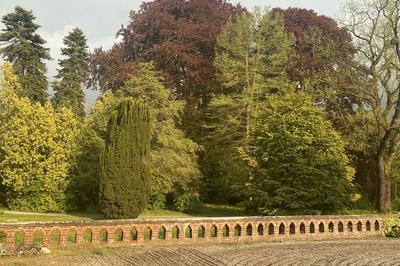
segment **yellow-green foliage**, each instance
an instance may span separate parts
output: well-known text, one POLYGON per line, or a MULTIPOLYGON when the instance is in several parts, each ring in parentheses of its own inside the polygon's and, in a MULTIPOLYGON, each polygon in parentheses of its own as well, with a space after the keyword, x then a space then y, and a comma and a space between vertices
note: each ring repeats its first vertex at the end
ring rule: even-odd
POLYGON ((64 201, 64 194, 67 184, 67 178, 72 162, 72 156, 75 149, 75 141, 79 131, 79 124, 73 113, 68 109, 63 108, 57 113, 49 102, 42 105, 38 103, 32 104, 29 99, 18 95, 21 89, 18 79, 13 73, 12 68, 8 63, 3 66, 3 79, 0 92, 0 178, 7 191, 7 203, 10 208, 22 210, 49 211, 59 211, 63 209, 64 201))
POLYGON ((389 218, 385 218, 383 221, 383 226, 385 235, 391 237, 400 237, 400 218, 398 217, 391 217, 389 218))

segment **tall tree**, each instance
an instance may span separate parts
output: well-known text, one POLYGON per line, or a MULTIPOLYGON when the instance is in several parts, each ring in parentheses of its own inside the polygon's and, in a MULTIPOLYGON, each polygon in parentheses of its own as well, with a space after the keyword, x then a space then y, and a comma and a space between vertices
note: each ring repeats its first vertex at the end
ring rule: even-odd
MULTIPOLYGON (((233 18, 245 11, 239 6, 234 6, 224 0, 212 0, 208 1, 198 0, 157 0, 149 2, 144 2, 139 11, 130 13, 131 21, 127 27, 120 30, 123 40, 121 44, 117 44, 113 49, 106 53, 99 51, 96 55, 110 57, 112 53, 123 60, 102 60, 96 56, 91 58, 93 63, 113 63, 120 67, 121 61, 125 64, 136 61, 154 61, 157 69, 161 71, 165 78, 167 85, 178 99, 182 99, 186 101, 184 125, 187 132, 192 136, 196 135, 199 129, 198 120, 200 113, 218 87, 214 75, 213 58, 216 39, 228 19, 233 18)), ((93 66, 94 73, 93 77, 102 79, 107 77, 108 81, 102 80, 101 84, 119 84, 122 78, 128 78, 128 75, 109 75, 110 72, 103 73, 99 76, 99 71, 108 70, 112 72, 111 68, 103 66, 93 66)))
POLYGON ((225 29, 218 38, 214 63, 217 70, 217 78, 221 82, 225 95, 219 95, 212 99, 208 106, 203 142, 205 149, 202 160, 211 198, 221 195, 221 197, 231 197, 234 193, 226 193, 225 189, 229 190, 236 185, 241 186, 248 177, 249 173, 241 161, 241 156, 238 150, 248 139, 254 124, 254 119, 260 106, 268 95, 284 91, 289 86, 286 77, 286 65, 293 40, 285 31, 282 17, 272 17, 270 13, 257 10, 254 14, 243 15, 236 22, 232 21, 227 24, 225 29))
POLYGON ((124 100, 112 114, 108 123, 106 145, 101 157, 101 164, 100 193, 102 212, 106 218, 136 218, 146 207, 148 200, 149 181, 150 129, 150 115, 147 107, 142 103, 131 100, 124 100))
POLYGON ((27 97, 20 97, 16 94, 22 90, 17 77, 13 74, 11 65, 4 65, 4 80, 0 94, 0 175, 2 184, 7 188, 7 204, 9 208, 27 211, 39 211, 43 212, 64 210, 65 204, 65 192, 68 182, 68 176, 73 164, 73 155, 75 151, 75 144, 76 138, 79 133, 78 122, 73 113, 69 109, 63 108, 57 113, 49 102, 44 105, 37 103, 31 103, 27 97))
POLYGON ((247 200, 249 208, 254 209, 263 214, 272 214, 276 211, 282 212, 311 213, 316 211, 329 212, 341 210, 352 201, 352 178, 355 171, 349 165, 349 161, 345 153, 344 144, 339 134, 334 131, 330 123, 324 116, 323 112, 313 106, 311 98, 303 93, 294 93, 289 91, 281 95, 270 96, 257 119, 256 124, 250 138, 247 159, 252 170, 247 189, 247 200))
POLYGON ((59 64, 60 68, 56 77, 59 81, 54 82, 53 86, 55 93, 53 100, 56 107, 68 107, 76 114, 81 117, 85 116, 84 105, 85 96, 83 88, 88 78, 89 67, 88 64, 88 48, 84 34, 79 28, 74 28, 63 40, 65 47, 61 49, 61 55, 66 58, 59 60, 59 64))
POLYGON ((310 86, 307 81, 312 78, 319 72, 326 69, 333 71, 336 63, 347 61, 352 58, 355 52, 351 36, 345 28, 339 26, 335 20, 329 17, 317 14, 315 11, 311 10, 296 8, 292 8, 284 9, 276 8, 272 10, 273 14, 283 15, 285 28, 288 32, 294 34, 296 41, 294 47, 294 53, 288 63, 287 71, 291 80, 298 82, 299 88, 306 89, 310 86), (336 48, 332 51, 339 51, 333 54, 326 53, 322 54, 320 49, 318 49, 318 41, 323 46, 327 46, 331 49, 336 48))
POLYGON ((375 187, 376 173, 370 170, 374 167, 374 161, 368 147, 372 137, 371 132, 363 132, 360 128, 368 128, 369 119, 365 119, 367 115, 359 109, 353 107, 361 103, 356 91, 365 86, 364 74, 362 68, 355 58, 356 50, 353 43, 351 33, 344 27, 331 18, 323 15, 318 15, 315 11, 297 8, 280 9, 275 7, 272 12, 283 16, 286 31, 293 34, 296 39, 288 64, 287 70, 289 79, 297 84, 297 90, 304 91, 311 95, 315 105, 324 108, 326 116, 332 123, 334 127, 344 138, 346 142, 346 147, 353 166, 357 169, 355 181, 362 189, 364 198, 369 201, 374 200, 376 194, 375 187))
POLYGON ((365 72, 364 76, 368 79, 369 83, 358 91, 357 95, 362 101, 360 108, 374 116, 374 140, 371 144, 376 164, 376 170, 378 178, 378 210, 387 213, 391 211, 391 179, 393 162, 399 154, 400 142, 400 83, 398 79, 400 72, 400 0, 376 0, 360 1, 354 0, 347 3, 343 20, 343 25, 347 27, 352 34, 355 41, 359 60, 365 72))
POLYGON ((138 64, 136 73, 125 84, 120 91, 124 97, 131 97, 142 100, 148 106, 151 116, 151 142, 150 163, 151 167, 150 174, 151 181, 150 190, 150 207, 155 208, 164 208, 168 207, 182 211, 191 207, 198 199, 198 192, 200 173, 197 163, 197 159, 196 152, 200 149, 198 145, 190 139, 186 137, 184 132, 179 127, 181 120, 181 116, 184 106, 184 101, 175 100, 169 91, 165 88, 163 79, 155 69, 153 63, 151 62, 138 64))
POLYGON ((35 18, 32 11, 28 11, 18 6, 16 6, 14 11, 3 16, 2 21, 5 27, 0 35, 0 53, 4 59, 12 63, 15 71, 19 78, 23 89, 23 94, 33 102, 39 102, 44 104, 47 98, 48 83, 46 77, 47 68, 43 60, 50 60, 49 49, 44 47, 46 41, 36 33, 40 26, 34 23, 35 18))
POLYGON ((98 152, 104 144, 107 122, 111 113, 120 102, 127 98, 141 99, 148 106, 151 117, 151 136, 149 201, 148 208, 165 208, 186 210, 198 201, 198 192, 200 172, 197 163, 196 153, 199 149, 198 145, 185 136, 184 132, 179 128, 184 102, 175 99, 165 87, 164 82, 159 73, 154 68, 153 63, 141 63, 136 67, 137 71, 115 95, 109 91, 102 95, 93 107, 91 113, 86 119, 80 143, 80 151, 77 162, 77 168, 73 176, 73 181, 71 185, 71 194, 73 203, 79 202, 78 206, 82 208, 96 206, 98 196, 92 192, 98 191, 98 152))

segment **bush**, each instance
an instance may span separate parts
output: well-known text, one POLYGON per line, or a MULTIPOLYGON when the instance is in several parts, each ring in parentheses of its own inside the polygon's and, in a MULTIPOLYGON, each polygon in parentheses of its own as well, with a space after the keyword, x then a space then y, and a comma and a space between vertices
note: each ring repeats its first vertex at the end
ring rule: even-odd
POLYGON ((400 237, 400 218, 387 218, 383 220, 383 224, 384 232, 385 236, 390 237, 400 237))

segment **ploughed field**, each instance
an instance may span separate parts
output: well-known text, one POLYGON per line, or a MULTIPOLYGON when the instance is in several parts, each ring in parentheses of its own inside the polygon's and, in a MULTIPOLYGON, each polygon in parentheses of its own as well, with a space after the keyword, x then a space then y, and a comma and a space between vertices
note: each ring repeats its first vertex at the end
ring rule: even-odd
POLYGON ((109 249, 102 249, 82 251, 70 250, 37 257, 5 258, 0 258, 0 265, 129 265, 160 265, 164 266, 171 265, 290 265, 400 265, 400 240, 387 238, 372 238, 365 240, 312 241, 294 241, 242 244, 197 245, 170 247, 138 247, 109 249))

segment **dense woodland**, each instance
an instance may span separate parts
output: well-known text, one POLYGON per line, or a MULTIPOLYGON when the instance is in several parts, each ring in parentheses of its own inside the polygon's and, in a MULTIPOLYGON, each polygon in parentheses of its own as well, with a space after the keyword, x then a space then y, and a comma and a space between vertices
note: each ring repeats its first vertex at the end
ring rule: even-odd
POLYGON ((398 195, 400 132, 400 0, 349 0, 338 21, 310 10, 295 8, 249 10, 222 0, 156 0, 143 3, 138 11, 131 11, 129 24, 116 31, 120 41, 107 51, 100 48, 89 51, 85 34, 77 27, 65 36, 57 75, 51 83, 47 78, 46 60, 51 60, 46 42, 39 34, 34 14, 18 6, 2 18, 3 29, 0 35, 0 53, 6 62, 2 68, 0 95, 0 203, 9 209, 49 212, 75 211, 102 212, 108 218, 133 218, 145 209, 170 209, 188 212, 203 202, 244 206, 248 212, 263 215, 337 213, 365 211, 389 212, 398 209, 398 195), (99 90, 102 94, 89 112, 85 112, 84 88, 99 90), (55 94, 49 98, 48 87, 54 88, 55 94))

